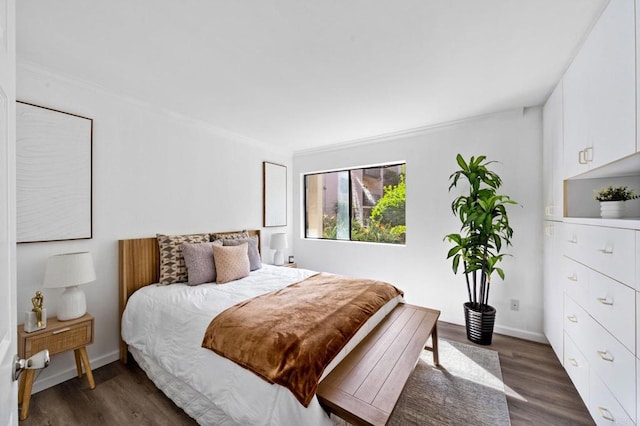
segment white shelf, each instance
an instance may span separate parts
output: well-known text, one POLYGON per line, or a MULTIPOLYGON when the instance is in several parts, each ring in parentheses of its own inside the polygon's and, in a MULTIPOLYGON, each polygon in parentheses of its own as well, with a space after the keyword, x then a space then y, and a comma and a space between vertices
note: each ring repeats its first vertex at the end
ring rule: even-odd
POLYGON ((640 218, 631 218, 613 219, 591 218, 568 217, 564 217, 562 221, 565 223, 571 223, 587 225, 600 226, 618 228, 640 230, 640 218))

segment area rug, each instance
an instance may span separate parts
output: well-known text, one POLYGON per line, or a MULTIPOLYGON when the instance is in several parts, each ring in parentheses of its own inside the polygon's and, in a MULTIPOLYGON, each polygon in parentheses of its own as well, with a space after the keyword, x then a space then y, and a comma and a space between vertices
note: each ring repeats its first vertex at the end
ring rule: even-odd
MULTIPOLYGON (((510 425, 509 414, 498 354, 492 350, 440 339, 440 367, 434 367, 431 352, 423 351, 416 367, 405 387, 388 423, 395 426, 420 425, 510 425)), ((333 425, 342 426, 347 423, 332 415, 333 425)))

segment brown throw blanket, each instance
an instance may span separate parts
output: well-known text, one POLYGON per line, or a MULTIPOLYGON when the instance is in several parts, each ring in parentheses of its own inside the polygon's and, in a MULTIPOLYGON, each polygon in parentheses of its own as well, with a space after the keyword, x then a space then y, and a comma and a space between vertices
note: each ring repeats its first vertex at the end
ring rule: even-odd
POLYGON ((320 273, 284 288, 240 303, 227 309, 212 320, 205 334, 202 345, 248 369, 269 382, 286 386, 306 408, 317 390, 319 380, 326 367, 367 320, 385 304, 402 292, 393 286, 379 281, 351 278, 324 273, 320 273))

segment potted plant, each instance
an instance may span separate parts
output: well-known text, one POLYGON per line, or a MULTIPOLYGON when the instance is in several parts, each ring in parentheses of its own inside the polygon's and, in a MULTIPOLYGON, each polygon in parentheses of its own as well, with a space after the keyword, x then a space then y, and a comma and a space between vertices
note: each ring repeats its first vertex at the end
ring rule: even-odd
POLYGON ((467 338, 472 342, 485 345, 491 345, 496 309, 488 304, 491 280, 494 273, 504 279, 505 273, 498 265, 506 254, 500 253, 504 247, 510 245, 513 231, 509 223, 506 206, 517 203, 508 196, 496 194, 502 184, 501 178, 486 167, 494 161, 485 161, 486 156, 471 157, 467 163, 459 153, 456 158, 460 169, 449 176, 449 191, 465 180, 468 184, 468 191, 454 199, 451 206, 453 212, 461 221, 460 233, 448 234, 445 239, 453 243, 453 247, 448 251, 447 259, 451 258, 454 274, 462 264, 465 275, 469 300, 464 304, 467 338))
POLYGON ((624 217, 624 213, 625 201, 633 199, 640 198, 627 186, 620 186, 616 187, 610 186, 602 189, 596 193, 594 198, 600 202, 601 216, 603 218, 620 218, 624 217))

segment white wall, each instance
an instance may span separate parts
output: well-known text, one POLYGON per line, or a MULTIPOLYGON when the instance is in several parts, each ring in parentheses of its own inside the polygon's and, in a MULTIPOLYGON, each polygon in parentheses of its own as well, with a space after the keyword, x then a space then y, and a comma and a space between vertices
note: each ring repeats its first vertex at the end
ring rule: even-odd
POLYGON ((487 116, 400 137, 328 150, 294 154, 293 163, 294 225, 293 252, 300 267, 379 279, 394 283, 405 291, 407 302, 442 310, 441 320, 460 324, 464 323, 462 303, 466 301, 466 288, 463 275, 454 275, 446 255, 450 245, 442 240, 445 234, 459 231, 459 220, 451 214, 450 203, 456 195, 448 192, 448 176, 458 168, 454 157, 460 152, 466 159, 472 155, 485 155, 491 160, 501 161, 494 168, 504 180, 503 191, 523 205, 510 210, 510 220, 514 230, 513 247, 508 251, 513 255, 502 262, 506 275, 505 283, 495 277, 491 290, 490 303, 497 308, 496 331, 535 340, 546 341, 542 335, 541 180, 541 112, 539 107, 487 116), (400 246, 304 239, 302 203, 302 173, 406 160, 407 186, 406 218, 407 232, 406 246, 400 246), (509 310, 509 299, 520 299, 519 312, 509 310))
MULTIPOLYGON (((98 280, 82 287, 86 293, 88 309, 95 317, 95 343, 87 348, 94 368, 117 359, 119 340, 117 239, 153 236, 157 233, 183 233, 248 229, 260 229, 262 224, 262 161, 270 161, 291 166, 291 154, 223 132, 209 126, 103 90, 92 85, 70 80, 21 63, 17 73, 17 99, 27 102, 93 118, 93 222, 94 238, 90 240, 43 243, 21 244, 17 246, 17 301, 18 323, 23 323, 24 310, 31 310, 30 298, 42 285, 46 258, 53 254, 84 250, 92 251, 98 280)), ((55 356, 50 366, 42 372, 34 386, 36 391, 73 377, 75 366, 72 353, 55 356)), ((55 315, 57 299, 62 290, 43 290, 49 317, 55 315)), ((263 247, 267 247, 271 232, 288 232, 288 227, 263 230, 263 247)), ((264 252, 269 262, 273 252, 267 248, 264 252)))

